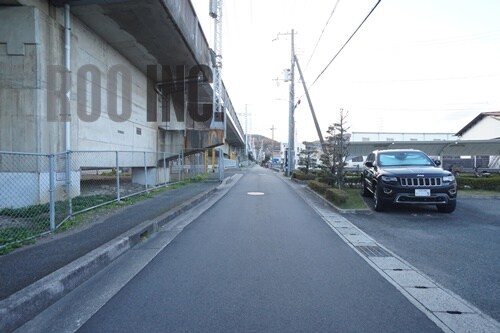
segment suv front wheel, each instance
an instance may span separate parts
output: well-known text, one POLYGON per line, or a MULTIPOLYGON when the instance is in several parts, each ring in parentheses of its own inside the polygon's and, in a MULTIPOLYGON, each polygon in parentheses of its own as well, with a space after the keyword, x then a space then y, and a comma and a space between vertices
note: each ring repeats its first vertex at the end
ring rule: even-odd
POLYGON ((363 177, 362 180, 362 186, 361 195, 364 197, 368 197, 372 196, 372 193, 368 190, 367 185, 363 177))
POLYGON ((381 197, 382 195, 382 188, 378 183, 375 188, 373 193, 374 207, 375 211, 384 211, 386 207, 386 205, 383 201, 381 197))
POLYGON ((437 208, 439 212, 447 213, 451 213, 455 210, 456 206, 456 200, 450 201, 452 200, 450 200, 447 205, 437 205, 437 208))

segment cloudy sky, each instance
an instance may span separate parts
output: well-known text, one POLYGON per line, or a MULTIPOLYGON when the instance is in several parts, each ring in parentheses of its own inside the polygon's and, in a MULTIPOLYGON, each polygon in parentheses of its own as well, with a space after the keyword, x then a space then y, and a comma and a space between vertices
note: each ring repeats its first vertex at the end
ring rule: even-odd
MULTIPOLYGON (((327 65, 375 5, 378 0, 224 0, 222 53, 223 57, 223 69, 222 76, 236 111, 243 114, 247 108, 249 115, 249 132, 271 137, 271 126, 276 127, 275 138, 286 143, 288 136, 288 111, 289 83, 283 81, 283 70, 290 67, 291 41, 289 33, 295 31, 295 51, 304 75, 324 135, 329 124, 338 121, 340 109, 348 110, 350 131, 376 131, 456 133, 480 112, 500 110, 500 0, 383 0, 356 34, 334 61, 327 65)), ((296 70, 296 100, 302 100, 295 112, 297 138, 299 142, 316 140, 317 136, 311 114, 296 70)), ((213 21, 208 14, 209 0, 191 0, 209 43, 213 45, 213 21)), ((239 116, 243 126, 245 116, 239 116)))

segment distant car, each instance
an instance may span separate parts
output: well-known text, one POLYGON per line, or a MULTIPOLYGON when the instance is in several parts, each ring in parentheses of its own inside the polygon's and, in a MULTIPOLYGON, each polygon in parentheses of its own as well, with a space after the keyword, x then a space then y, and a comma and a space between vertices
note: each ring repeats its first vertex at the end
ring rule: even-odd
POLYGON ((393 150, 380 150, 374 151, 367 157, 361 177, 362 191, 363 196, 373 196, 375 211, 382 211, 391 205, 402 204, 414 204, 435 205, 440 212, 452 213, 456 208, 457 186, 455 176, 450 172, 439 167, 440 162, 433 160, 423 152, 418 150, 408 150, 395 149, 393 150))

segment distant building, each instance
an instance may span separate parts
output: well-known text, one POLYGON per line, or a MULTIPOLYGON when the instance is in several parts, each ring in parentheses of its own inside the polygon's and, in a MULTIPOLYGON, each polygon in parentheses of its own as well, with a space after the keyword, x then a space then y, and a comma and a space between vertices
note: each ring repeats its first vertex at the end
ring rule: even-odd
POLYGON ((483 112, 481 113, 454 135, 464 140, 479 140, 500 139, 500 111, 495 112, 483 112))
MULTIPOLYGON (((456 133, 429 133, 411 132, 407 133, 393 132, 353 132, 351 138, 351 142, 392 141, 443 141, 466 140, 489 140, 500 139, 500 111, 495 112, 485 112, 481 113, 456 133)), ((461 169, 472 169, 483 168, 500 169, 500 156, 495 156, 479 155, 477 156, 443 156, 443 167, 448 168, 453 167, 461 169)), ((348 166, 356 166, 360 164, 362 156, 350 156, 348 159, 348 166)))
MULTIPOLYGON (((463 140, 500 140, 500 110, 495 112, 482 112, 454 135, 463 140)), ((473 167, 475 168, 488 167, 494 169, 500 169, 500 156, 488 156, 488 158, 482 157, 480 161, 478 157, 474 157, 474 162, 473 167)))
POLYGON ((430 133, 416 132, 412 133, 396 132, 353 132, 351 136, 351 141, 359 142, 376 141, 433 141, 452 140, 456 140, 455 134, 451 133, 430 133))

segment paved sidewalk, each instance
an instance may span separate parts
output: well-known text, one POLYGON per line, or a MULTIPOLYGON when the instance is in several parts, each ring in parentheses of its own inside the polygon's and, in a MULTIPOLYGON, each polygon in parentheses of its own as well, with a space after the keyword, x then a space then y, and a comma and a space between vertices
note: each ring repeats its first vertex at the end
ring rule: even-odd
POLYGON ((117 237, 141 223, 155 218, 188 202, 196 196, 214 191, 219 182, 207 182, 192 183, 184 187, 167 191, 133 205, 125 207, 96 223, 79 227, 75 230, 51 236, 47 239, 42 239, 35 244, 15 251, 0 257, 0 301, 49 274, 57 270, 117 237))
POLYGON ((225 173, 225 178, 222 184, 217 181, 207 181, 189 184, 183 187, 167 191, 130 206, 124 207, 100 217, 97 221, 87 223, 72 230, 41 239, 33 245, 22 248, 0 257, 0 332, 10 332, 32 318, 105 267, 122 254, 158 230, 167 223, 190 210, 225 188, 232 182, 237 173, 241 173, 241 169, 233 169, 225 173))

